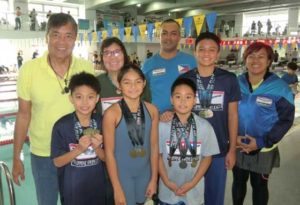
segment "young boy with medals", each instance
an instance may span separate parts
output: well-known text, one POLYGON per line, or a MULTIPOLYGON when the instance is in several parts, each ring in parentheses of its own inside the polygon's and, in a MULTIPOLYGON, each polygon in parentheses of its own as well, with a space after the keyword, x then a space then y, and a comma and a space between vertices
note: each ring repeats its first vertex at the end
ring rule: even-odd
POLYGON ((105 205, 105 191, 104 168, 103 164, 101 160, 104 160, 103 142, 103 138, 100 132, 101 116, 93 114, 96 104, 99 100, 100 86, 96 78, 91 74, 83 72, 72 76, 69 87, 71 93, 69 97, 71 102, 74 106, 75 112, 66 115, 59 119, 54 125, 52 133, 51 150, 51 157, 58 168, 58 176, 59 188, 61 200, 61 204, 66 205, 105 205))
POLYGON ((118 81, 123 98, 118 102, 110 106, 104 113, 103 126, 105 129, 103 130, 106 161, 109 176, 113 187, 115 204, 119 205, 124 204, 130 205, 143 204, 147 198, 151 198, 156 193, 158 173, 158 119, 159 117, 157 108, 153 105, 142 100, 141 97, 146 84, 145 77, 140 68, 132 64, 133 65, 125 65, 120 71, 118 75, 118 81))
POLYGON ((171 102, 175 112, 172 120, 168 122, 160 122, 159 127, 159 145, 160 150, 159 163, 159 172, 160 176, 159 187, 159 195, 160 205, 199 205, 204 203, 204 182, 203 178, 205 173, 210 165, 212 156, 219 153, 219 149, 216 137, 213 129, 209 122, 193 113, 192 110, 196 102, 196 86, 192 80, 185 78, 178 78, 173 84, 171 88, 171 102))

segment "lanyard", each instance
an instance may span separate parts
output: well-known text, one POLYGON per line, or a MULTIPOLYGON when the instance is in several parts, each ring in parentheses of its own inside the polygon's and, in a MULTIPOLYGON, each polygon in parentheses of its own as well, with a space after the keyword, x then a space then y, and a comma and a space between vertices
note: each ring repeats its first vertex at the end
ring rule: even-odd
POLYGON ((174 154, 177 148, 179 148, 181 158, 184 159, 186 156, 187 150, 189 149, 191 153, 192 157, 196 157, 197 143, 197 133, 196 124, 193 115, 191 114, 188 119, 186 125, 183 125, 180 121, 177 115, 175 114, 172 121, 171 125, 170 146, 169 156, 172 157, 174 154), (191 143, 189 139, 190 134, 191 127, 193 131, 193 140, 191 143))
MULTIPOLYGON (((73 118, 74 122, 74 126, 75 136, 78 141, 84 134, 82 133, 84 133, 84 129, 81 125, 79 120, 75 112, 74 111, 73 118)), ((89 128, 91 128, 95 130, 97 129, 97 123, 95 119, 91 117, 90 121, 89 128)))
POLYGON ((214 72, 211 76, 208 84, 206 89, 205 89, 202 81, 200 76, 196 70, 197 86, 197 88, 198 96, 201 108, 207 109, 210 107, 212 98, 212 93, 214 89, 215 83, 215 77, 214 72))
POLYGON ((119 103, 122 110, 128 131, 128 134, 130 139, 133 146, 134 147, 139 146, 143 146, 144 142, 145 132, 145 118, 143 106, 142 102, 141 101, 138 110, 136 114, 136 120, 127 105, 124 99, 122 99, 119 103))

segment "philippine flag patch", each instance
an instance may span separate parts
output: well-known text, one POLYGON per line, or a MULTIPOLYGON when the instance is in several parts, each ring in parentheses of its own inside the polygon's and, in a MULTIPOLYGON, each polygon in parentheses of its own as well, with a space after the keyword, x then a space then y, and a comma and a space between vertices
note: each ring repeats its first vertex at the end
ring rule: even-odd
POLYGON ((178 64, 178 72, 181 74, 185 73, 190 70, 190 69, 189 65, 184 64, 180 64, 179 66, 178 64))

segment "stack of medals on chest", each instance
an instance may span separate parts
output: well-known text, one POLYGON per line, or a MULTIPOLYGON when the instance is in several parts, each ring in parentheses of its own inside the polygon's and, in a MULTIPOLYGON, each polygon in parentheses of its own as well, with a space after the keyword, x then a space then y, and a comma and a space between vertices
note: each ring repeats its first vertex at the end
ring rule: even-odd
POLYGON ((132 144, 133 148, 129 151, 129 154, 131 158, 141 157, 145 157, 146 155, 146 151, 144 148, 145 128, 145 118, 143 106, 142 102, 140 102, 140 104, 136 114, 131 113, 131 112, 126 103, 124 99, 120 100, 120 104, 126 124, 128 132, 128 135, 132 144))
POLYGON ((214 72, 211 76, 206 89, 204 87, 203 83, 199 74, 197 72, 197 80, 198 96, 201 108, 200 107, 199 116, 200 116, 204 118, 209 118, 213 117, 213 112, 211 108, 210 110, 210 107, 212 99, 213 90, 214 90, 215 79, 214 72))
POLYGON ((195 121, 192 114, 190 116, 186 125, 183 125, 180 121, 177 115, 175 114, 172 121, 171 125, 170 144, 169 149, 168 164, 170 168, 172 165, 172 159, 178 147, 180 155, 180 160, 179 167, 184 170, 187 166, 186 158, 187 154, 188 149, 189 150, 192 156, 192 160, 191 167, 195 168, 197 165, 198 160, 199 162, 199 158, 197 155, 197 133, 195 121), (191 142, 190 139, 190 132, 192 128, 192 134, 193 138, 191 142))

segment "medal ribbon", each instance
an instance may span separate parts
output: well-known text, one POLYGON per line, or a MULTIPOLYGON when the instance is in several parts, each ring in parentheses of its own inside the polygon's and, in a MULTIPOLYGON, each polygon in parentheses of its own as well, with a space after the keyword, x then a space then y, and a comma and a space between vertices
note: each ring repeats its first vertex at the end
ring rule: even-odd
MULTIPOLYGON (((83 135, 83 130, 84 130, 80 123, 80 122, 75 112, 74 113, 73 118, 74 122, 74 126, 75 136, 78 141, 83 135)), ((93 129, 97 129, 98 127, 97 128, 97 123, 95 119, 93 118, 93 114, 90 121, 89 127, 93 129)))
POLYGON ((208 84, 206 89, 205 89, 202 81, 200 76, 196 70, 197 84, 197 86, 198 96, 201 108, 207 109, 210 107, 212 98, 212 93, 214 89, 215 81, 215 79, 214 72, 211 76, 208 84))
POLYGON ((143 106, 142 102, 141 101, 136 115, 136 120, 127 105, 124 99, 122 99, 119 103, 123 113, 127 128, 129 137, 133 146, 134 147, 139 146, 143 146, 144 142, 145 132, 145 118, 143 106))
POLYGON ((186 157, 186 153, 188 149, 189 149, 192 155, 192 157, 196 157, 197 141, 197 133, 196 124, 194 118, 192 114, 189 116, 188 121, 186 125, 183 125, 180 121, 177 115, 175 114, 172 121, 171 125, 170 146, 169 156, 172 157, 174 154, 178 146, 181 155, 181 159, 183 159, 186 157), (193 140, 191 144, 189 139, 191 127, 192 127, 193 133, 193 140))

